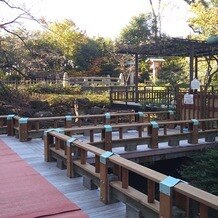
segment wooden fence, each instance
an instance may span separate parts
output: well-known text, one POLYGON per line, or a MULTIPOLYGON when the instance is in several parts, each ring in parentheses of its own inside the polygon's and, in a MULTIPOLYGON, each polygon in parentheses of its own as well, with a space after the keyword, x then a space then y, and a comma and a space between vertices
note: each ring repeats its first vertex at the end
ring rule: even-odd
POLYGON ((184 99, 186 94, 190 95, 189 93, 187 92, 179 92, 177 95, 176 100, 177 104, 176 105, 176 110, 177 116, 181 119, 192 119, 209 118, 218 117, 218 94, 214 92, 206 92, 208 93, 202 92, 196 92, 192 94, 191 95, 193 99, 193 103, 189 104, 185 103, 184 99))
MULTIPOLYGON (((121 157, 112 152, 96 147, 88 143, 83 142, 73 137, 68 136, 54 130, 45 131, 44 143, 45 147, 45 161, 51 162, 55 159, 57 160, 59 165, 63 163, 63 166, 66 166, 68 178, 69 177, 83 176, 84 183, 89 189, 100 188, 100 200, 106 204, 112 203, 118 200, 124 202, 127 206, 127 212, 132 214, 134 213, 136 217, 140 217, 142 215, 145 217, 159 217, 170 218, 175 216, 175 210, 177 214, 180 213, 180 217, 193 217, 208 218, 208 212, 210 208, 218 210, 218 197, 194 187, 178 179, 171 177, 165 175, 145 167, 121 157), (145 193, 141 192, 137 190, 129 184, 129 172, 133 172, 145 178, 147 182, 147 189, 145 193), (189 215, 193 213, 190 202, 197 202, 199 209, 195 214, 189 215), (88 152, 94 155, 95 163, 90 165, 87 161, 88 152)), ((193 129, 193 123, 190 123, 193 129)), ((106 142, 108 139, 104 138, 106 142)))
POLYGON ((211 91, 206 92, 202 90, 198 92, 190 93, 188 91, 178 90, 173 90, 168 87, 162 88, 164 87, 144 87, 144 89, 135 90, 135 87, 125 87, 121 88, 111 87, 110 96, 110 100, 111 104, 117 101, 122 101, 126 103, 131 102, 138 102, 144 105, 150 105, 148 104, 159 106, 163 105, 168 108, 174 107, 176 111, 176 116, 178 120, 209 118, 218 117, 218 92, 212 89, 211 91), (186 102, 184 99, 187 94, 191 98, 191 102, 186 102))
POLYGON ((75 126, 79 127, 87 125, 89 126, 93 125, 94 126, 108 124, 129 123, 150 121, 153 120, 174 120, 174 111, 159 111, 157 112, 150 112, 144 113, 140 112, 120 113, 109 113, 93 115, 69 116, 47 117, 32 118, 22 117, 11 115, 0 116, 0 133, 6 133, 9 135, 15 135, 22 141, 27 141, 33 138, 39 138, 43 136, 44 131, 50 128, 69 128, 75 126))
POLYGON ((140 102, 144 104, 163 105, 169 106, 174 99, 174 94, 171 89, 170 87, 152 87, 154 86, 139 87, 137 91, 134 86, 128 86, 124 87, 111 87, 110 94, 110 102, 112 103, 116 101, 131 102, 140 102))

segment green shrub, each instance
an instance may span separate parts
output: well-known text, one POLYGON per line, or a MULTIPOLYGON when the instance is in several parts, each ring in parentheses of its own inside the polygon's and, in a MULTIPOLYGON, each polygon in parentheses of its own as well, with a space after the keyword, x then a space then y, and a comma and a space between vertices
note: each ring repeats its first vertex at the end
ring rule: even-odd
POLYGON ((13 81, 20 81, 21 80, 21 76, 16 74, 12 74, 10 75, 6 75, 4 79, 6 80, 13 81))
POLYGON ((30 93, 48 94, 80 94, 81 92, 81 87, 76 85, 75 86, 71 86, 63 87, 63 85, 61 84, 53 84, 40 83, 27 87, 27 91, 30 93))
POLYGON ((79 99, 88 99, 90 103, 90 106, 98 106, 100 107, 105 106, 109 106, 110 102, 108 93, 101 93, 101 94, 89 92, 84 92, 84 93, 79 95, 75 94, 76 95, 50 94, 36 94, 33 96, 35 100, 39 99, 43 101, 47 101, 49 104, 50 105, 59 105, 61 104, 71 106, 73 105, 74 100, 79 99))
POLYGON ((186 181, 190 182, 190 184, 213 194, 218 195, 218 181, 217 177, 218 173, 218 167, 217 163, 218 159, 218 149, 209 149, 204 152, 200 154, 195 155, 192 157, 190 162, 182 166, 182 168, 180 172, 182 176, 186 181))
POLYGON ((99 107, 105 106, 109 106, 110 104, 109 93, 107 92, 105 92, 100 94, 96 93, 85 93, 85 96, 84 97, 88 98, 90 102, 91 106, 101 106, 99 107))

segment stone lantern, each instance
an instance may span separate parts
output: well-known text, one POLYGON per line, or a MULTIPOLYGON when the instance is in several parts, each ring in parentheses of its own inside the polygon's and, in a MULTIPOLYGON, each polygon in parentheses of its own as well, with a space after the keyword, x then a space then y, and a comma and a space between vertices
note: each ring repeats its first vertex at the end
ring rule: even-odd
POLYGON ((149 63, 150 67, 151 70, 152 68, 152 80, 154 84, 156 83, 156 79, 158 71, 159 70, 161 69, 162 65, 162 64, 165 60, 162 58, 149 58, 151 59, 147 59, 146 62, 149 63))
POLYGON ((63 76, 63 86, 64 88, 68 86, 69 85, 69 81, 68 74, 66 71, 63 76))

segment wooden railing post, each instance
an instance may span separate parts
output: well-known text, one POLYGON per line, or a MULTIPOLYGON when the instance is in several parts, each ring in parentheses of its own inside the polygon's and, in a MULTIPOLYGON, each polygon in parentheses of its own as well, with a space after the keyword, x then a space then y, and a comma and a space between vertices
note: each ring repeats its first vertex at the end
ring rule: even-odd
POLYGON ((113 150, 112 149, 112 126, 110 125, 104 125, 104 131, 103 129, 104 135, 104 150, 109 151, 113 150))
MULTIPOLYGON (((64 127, 67 128, 71 128, 73 126, 72 123, 72 119, 73 117, 69 115, 66 115, 65 118, 64 123, 64 127)), ((65 134, 71 136, 72 135, 72 131, 68 131, 70 132, 66 132, 65 134)))
POLYGON ((105 113, 105 123, 103 124, 110 124, 111 117, 110 113, 105 113))
POLYGON ((189 140, 188 139, 188 143, 193 144, 197 144, 198 142, 198 131, 199 121, 195 119, 194 120, 193 118, 191 123, 189 123, 189 131, 191 131, 191 136, 189 140))
MULTIPOLYGON (((174 115, 174 111, 170 110, 168 110, 168 121, 174 121, 175 119, 174 115)), ((173 129, 175 128, 173 127, 175 127, 173 123, 171 123, 167 125, 168 128, 173 129)))
POLYGON ((128 100, 128 88, 129 87, 125 86, 125 102, 127 106, 128 100))
POLYGON ((67 161, 67 176, 70 178, 72 178, 74 174, 73 171, 73 157, 72 159, 73 148, 74 144, 72 143, 77 139, 73 137, 69 139, 68 138, 66 145, 67 145, 66 150, 66 154, 67 158, 66 163, 67 161))
POLYGON ((182 180, 178 179, 174 178, 175 177, 168 176, 161 182, 160 183, 160 188, 159 186, 160 194, 160 206, 159 217, 166 218, 170 218, 174 217, 172 215, 173 195, 173 190, 172 190, 174 186, 180 182, 182 180))
POLYGON ((113 87, 111 85, 110 90, 110 104, 114 103, 113 102, 113 87))
POLYGON ((83 149, 81 149, 81 155, 80 153, 81 157, 81 164, 84 164, 82 165, 86 164, 87 158, 87 151, 83 149))
POLYGON ((8 115, 7 118, 7 135, 10 136, 14 136, 14 122, 13 117, 16 115, 11 114, 13 115, 8 115))
POLYGON ((95 156, 95 171, 96 173, 100 173, 100 157, 96 155, 95 156))
POLYGON ((143 122, 144 114, 143 112, 139 112, 137 113, 137 117, 136 121, 140 123, 142 123, 143 122))
POLYGON ((46 162, 51 162, 52 160, 51 153, 50 149, 51 145, 54 146, 54 140, 53 136, 48 133, 55 130, 54 129, 50 129, 45 131, 44 132, 44 158, 46 162))
POLYGON ((121 127, 119 127, 119 139, 123 139, 123 128, 121 127))
POLYGON ((126 168, 122 168, 122 188, 123 188, 127 189, 129 184, 129 172, 126 168))
POLYGON ((178 192, 175 192, 175 206, 176 206, 184 211, 185 218, 186 217, 190 216, 189 215, 189 201, 190 199, 186 196, 178 192))
POLYGON ((152 125, 148 126, 148 135, 152 136, 151 137, 150 144, 147 146, 150 148, 158 148, 158 134, 159 126, 157 122, 155 121, 151 121, 150 124, 152 125))
POLYGON ((200 218, 208 218, 208 207, 206 205, 202 204, 200 204, 200 218))
POLYGON ((22 143, 23 142, 28 140, 28 118, 20 118, 19 121, 19 139, 22 143))
POLYGON ((73 117, 69 115, 66 115, 65 118, 65 125, 64 123, 65 127, 66 128, 71 128, 72 126, 72 119, 73 117))
POLYGON ((108 204, 109 202, 109 189, 108 172, 108 168, 107 164, 108 160, 107 160, 111 155, 112 157, 113 153, 108 151, 107 151, 101 155, 100 158, 100 199, 103 203, 108 204))
POLYGON ((155 197, 155 182, 149 179, 147 181, 147 191, 148 199, 148 203, 154 203, 155 197))

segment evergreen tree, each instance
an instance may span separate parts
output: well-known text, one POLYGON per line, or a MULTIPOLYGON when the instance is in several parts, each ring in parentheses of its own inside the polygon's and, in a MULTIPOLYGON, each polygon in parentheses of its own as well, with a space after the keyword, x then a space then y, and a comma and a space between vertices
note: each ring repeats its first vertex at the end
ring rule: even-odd
POLYGON ((217 163, 218 159, 218 149, 209 149, 207 150, 201 154, 194 155, 189 163, 182 166, 182 168, 180 172, 183 178, 187 181, 192 185, 211 193, 215 195, 218 195, 218 176, 217 178, 218 172, 218 167, 217 163))

